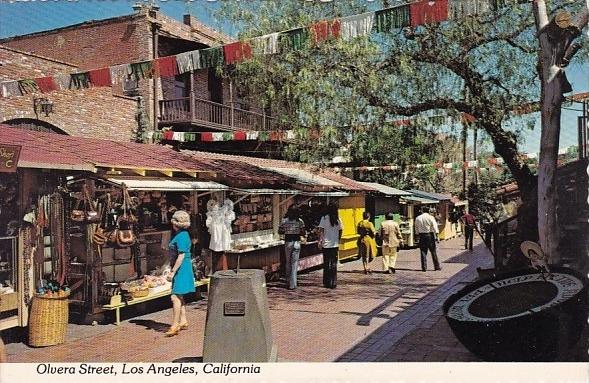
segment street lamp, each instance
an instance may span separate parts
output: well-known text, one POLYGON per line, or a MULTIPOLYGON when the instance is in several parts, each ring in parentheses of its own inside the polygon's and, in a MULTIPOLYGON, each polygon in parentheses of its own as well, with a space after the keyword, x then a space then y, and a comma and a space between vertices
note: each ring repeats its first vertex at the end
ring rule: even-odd
POLYGON ((48 118, 49 114, 53 112, 53 102, 51 101, 46 98, 35 98, 33 101, 34 111, 38 119, 38 113, 41 112, 46 114, 44 115, 48 118))

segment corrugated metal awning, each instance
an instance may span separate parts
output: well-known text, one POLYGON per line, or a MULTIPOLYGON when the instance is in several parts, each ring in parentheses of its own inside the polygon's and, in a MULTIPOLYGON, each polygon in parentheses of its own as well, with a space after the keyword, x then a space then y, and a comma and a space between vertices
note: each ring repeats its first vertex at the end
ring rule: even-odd
POLYGON ((435 204, 439 203, 439 201, 415 196, 402 196, 400 200, 404 200, 408 202, 411 202, 423 204, 435 204))
POLYGON ((343 187, 342 184, 337 182, 315 174, 307 170, 303 169, 290 168, 270 167, 263 166, 262 168, 268 170, 290 177, 294 178, 298 181, 302 183, 314 185, 326 186, 333 187, 343 187))
POLYGON ((422 190, 411 189, 410 192, 414 195, 418 197, 434 200, 439 201, 446 201, 451 199, 451 197, 452 196, 439 193, 420 191, 422 190))
POLYGON ((240 189, 232 188, 231 190, 238 193, 245 194, 272 194, 295 195, 309 196, 326 197, 342 197, 349 196, 349 193, 341 191, 335 191, 313 192, 308 192, 296 190, 278 189, 240 189))
POLYGON ((118 185, 125 184, 129 190, 144 190, 167 191, 195 191, 200 190, 204 191, 219 190, 225 190, 229 187, 218 183, 209 181, 183 181, 164 179, 134 179, 110 178, 107 180, 118 185))
POLYGON ((412 193, 391 187, 377 183, 367 182, 363 182, 355 181, 357 182, 383 194, 389 196, 410 196, 413 194, 412 193))
POLYGON ((269 189, 265 188, 257 189, 249 189, 231 188, 231 191, 242 194, 287 194, 289 195, 300 194, 299 192, 295 190, 279 189, 269 189))

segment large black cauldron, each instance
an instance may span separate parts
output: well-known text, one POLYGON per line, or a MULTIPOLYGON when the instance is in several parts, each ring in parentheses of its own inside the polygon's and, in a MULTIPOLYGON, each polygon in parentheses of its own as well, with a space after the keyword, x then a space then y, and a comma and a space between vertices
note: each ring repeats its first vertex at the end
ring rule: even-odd
POLYGON ((530 270, 508 273, 489 279, 474 282, 449 298, 443 307, 446 318, 455 335, 466 348, 484 360, 491 361, 554 361, 564 349, 573 346, 579 339, 584 326, 587 321, 587 279, 579 273, 568 268, 552 267, 552 277, 545 280, 541 274, 534 270, 530 270))

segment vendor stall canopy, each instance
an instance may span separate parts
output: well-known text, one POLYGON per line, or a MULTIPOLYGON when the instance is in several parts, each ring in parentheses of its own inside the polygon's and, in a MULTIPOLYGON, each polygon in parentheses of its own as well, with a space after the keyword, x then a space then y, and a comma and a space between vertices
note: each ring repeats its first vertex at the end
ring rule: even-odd
POLYGON ((451 195, 442 194, 438 193, 421 191, 422 190, 411 189, 410 191, 414 196, 436 201, 437 202, 444 201, 448 201, 452 199, 451 195))
POLYGON ((211 181, 181 181, 165 179, 144 179, 122 178, 108 178, 108 181, 120 186, 124 183, 128 190, 147 191, 157 190, 160 191, 200 191, 227 190, 227 186, 211 181))
POLYGON ((185 150, 181 152, 201 161, 203 158, 221 161, 230 161, 251 167, 258 167, 259 171, 264 171, 288 179, 288 187, 300 189, 303 193, 325 193, 346 192, 351 193, 373 191, 373 189, 353 180, 338 174, 328 169, 317 169, 310 165, 290 161, 269 159, 214 153, 185 150))
POLYGON ((435 204, 439 203, 439 201, 415 196, 413 195, 409 195, 411 196, 402 196, 401 199, 403 201, 421 204, 435 204))
POLYGON ((377 183, 369 182, 358 182, 367 187, 372 189, 377 192, 386 196, 411 196, 412 193, 377 183))
POLYGON ((214 171, 209 168, 207 163, 191 158, 164 146, 104 140, 55 134, 15 128, 0 124, 0 142, 9 145, 18 145, 22 148, 18 164, 18 168, 62 169, 83 171, 100 172, 119 175, 125 173, 144 176, 151 174, 157 176, 165 175, 171 177, 176 173, 180 173, 193 177, 201 175, 211 178, 215 176, 214 171))

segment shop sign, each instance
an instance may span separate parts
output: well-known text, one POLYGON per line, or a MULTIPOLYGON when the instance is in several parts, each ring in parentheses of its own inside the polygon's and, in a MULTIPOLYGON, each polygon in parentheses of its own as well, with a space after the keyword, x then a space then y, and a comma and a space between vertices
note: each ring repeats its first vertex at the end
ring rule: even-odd
POLYGON ((237 301, 239 302, 224 302, 224 316, 244 316, 245 314, 245 302, 241 301, 237 301))
POLYGON ((0 173, 11 173, 16 172, 20 153, 21 149, 21 146, 10 145, 6 145, 0 144, 0 173))

